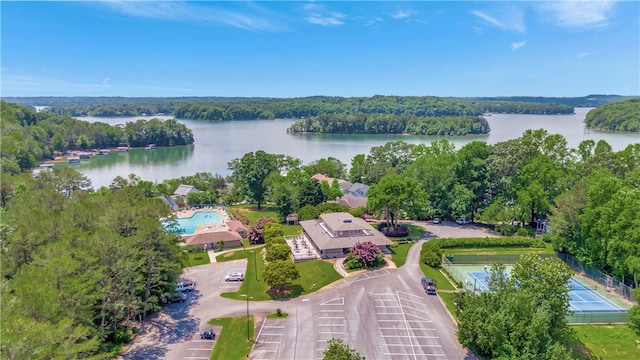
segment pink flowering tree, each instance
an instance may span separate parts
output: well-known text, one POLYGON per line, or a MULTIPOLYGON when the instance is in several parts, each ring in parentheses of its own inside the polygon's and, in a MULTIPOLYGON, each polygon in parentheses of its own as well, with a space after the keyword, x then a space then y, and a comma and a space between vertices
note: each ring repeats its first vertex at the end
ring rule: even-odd
POLYGON ((382 254, 376 245, 370 241, 366 241, 368 242, 356 243, 355 246, 349 250, 361 260, 366 266, 370 266, 375 264, 382 259, 382 254))

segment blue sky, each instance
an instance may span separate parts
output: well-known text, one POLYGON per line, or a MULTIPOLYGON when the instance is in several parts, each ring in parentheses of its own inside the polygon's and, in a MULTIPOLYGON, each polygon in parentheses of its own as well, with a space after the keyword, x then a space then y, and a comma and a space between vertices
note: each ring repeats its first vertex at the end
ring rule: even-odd
POLYGON ((1 19, 1 96, 262 96, 267 97, 407 95, 465 96, 584 96, 590 94, 640 95, 640 1, 594 1, 516 2, 498 1, 322 2, 318 1, 196 2, 169 1, 11 2, 0 3, 1 19))

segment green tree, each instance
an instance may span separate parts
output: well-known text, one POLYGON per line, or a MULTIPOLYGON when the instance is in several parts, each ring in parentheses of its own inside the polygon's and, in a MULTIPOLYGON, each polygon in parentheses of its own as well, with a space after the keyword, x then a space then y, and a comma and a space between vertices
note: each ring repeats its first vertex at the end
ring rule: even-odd
POLYGON ((364 183, 363 177, 365 162, 365 158, 366 160, 365 154, 357 154, 352 158, 351 162, 351 166, 349 172, 349 180, 353 183, 364 183))
POLYGON ((332 338, 327 341, 327 346, 323 352, 323 360, 365 360, 365 357, 361 355, 358 351, 346 344, 342 339, 332 338))
POLYGON ((371 186, 367 192, 367 208, 372 213, 379 212, 383 212, 390 225, 395 228, 398 218, 403 215, 418 217, 426 215, 429 202, 426 195, 416 180, 399 174, 388 174, 380 179, 378 183, 371 186))
POLYGON ((313 179, 305 182, 300 186, 298 200, 299 206, 303 207, 307 205, 315 206, 324 202, 327 200, 327 196, 325 194, 322 190, 320 183, 317 180, 313 179))
POLYGON ((287 284, 291 281, 299 278, 299 274, 294 262, 290 259, 286 260, 276 260, 270 263, 266 266, 264 275, 265 281, 274 292, 279 292, 283 291, 287 288, 287 284))
POLYGON ((271 262, 279 260, 287 260, 291 258, 291 249, 285 242, 284 244, 280 243, 275 243, 268 246, 265 258, 266 262, 271 262))
POLYGON ((261 150, 259 150, 254 153, 252 152, 246 154, 241 158, 232 159, 227 165, 232 172, 232 177, 234 180, 234 185, 240 190, 242 194, 248 197, 251 201, 256 202, 259 210, 265 201, 266 185, 264 181, 271 172, 278 170, 277 165, 277 155, 267 153, 261 150))
POLYGON ((489 292, 483 292, 476 296, 464 296, 460 305, 459 317, 458 340, 464 345, 475 351, 478 355, 491 358, 544 359, 568 359, 566 343, 569 332, 566 317, 569 311, 569 290, 567 284, 572 275, 571 270, 558 259, 542 259, 535 255, 523 255, 514 265, 510 276, 506 275, 504 265, 493 265, 489 281, 489 292))

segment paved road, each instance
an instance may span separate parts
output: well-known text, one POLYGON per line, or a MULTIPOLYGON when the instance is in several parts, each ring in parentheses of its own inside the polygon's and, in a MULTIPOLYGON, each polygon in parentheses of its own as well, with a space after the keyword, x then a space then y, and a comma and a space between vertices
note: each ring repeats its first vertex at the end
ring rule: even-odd
MULTIPOLYGON (((420 284, 421 272, 418 265, 420 247, 423 240, 411 247, 406 264, 399 269, 385 269, 347 277, 309 295, 284 301, 250 302, 250 313, 257 315, 256 341, 250 359, 320 359, 328 339, 334 337, 343 339, 369 359, 464 359, 472 357, 456 342, 454 322, 438 297, 426 295, 420 284), (262 319, 265 314, 274 312, 277 307, 290 314, 287 319, 262 319)), ((221 298, 219 293, 237 290, 241 284, 225 282, 223 277, 230 272, 246 270, 246 259, 228 262, 207 264, 186 269, 183 276, 197 282, 196 291, 190 293, 186 302, 170 305, 147 321, 132 344, 118 359, 177 359, 208 359, 214 344, 212 340, 201 340, 199 335, 210 318, 246 315, 246 302, 221 298)), ((460 236, 492 236, 489 232, 474 226, 446 222, 429 226, 431 236, 451 237, 460 236)))

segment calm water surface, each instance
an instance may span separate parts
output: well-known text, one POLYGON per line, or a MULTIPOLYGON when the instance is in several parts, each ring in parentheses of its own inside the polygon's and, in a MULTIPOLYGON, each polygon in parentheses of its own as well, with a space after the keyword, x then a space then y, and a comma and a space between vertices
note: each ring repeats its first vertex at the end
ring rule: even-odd
MULTIPOLYGON (((334 157, 349 165, 355 155, 361 153, 368 154, 371 148, 392 141, 400 140, 416 144, 428 144, 442 137, 426 136, 377 135, 335 135, 287 134, 286 130, 294 120, 288 119, 215 122, 178 119, 194 132, 195 145, 156 149, 152 150, 136 149, 123 153, 114 153, 104 156, 96 156, 79 164, 58 166, 72 166, 90 178, 94 187, 108 186, 116 176, 126 177, 133 173, 145 180, 161 182, 166 179, 206 172, 230 175, 227 164, 231 159, 241 157, 247 152, 263 150, 269 153, 287 154, 300 159, 306 164, 321 158, 334 157)), ((566 138, 570 147, 574 148, 582 141, 588 139, 607 141, 616 151, 623 149, 629 144, 640 142, 640 134, 625 134, 597 131, 585 132, 583 121, 590 108, 577 108, 574 115, 515 115, 495 114, 487 118, 491 128, 490 135, 459 137, 445 137, 459 148, 468 142, 479 140, 492 144, 521 136, 525 130, 544 128, 550 133, 558 133, 566 138)), ((78 119, 94 122, 104 122, 114 125, 136 120, 153 118, 140 116, 129 118, 107 118, 87 117, 78 119)))

